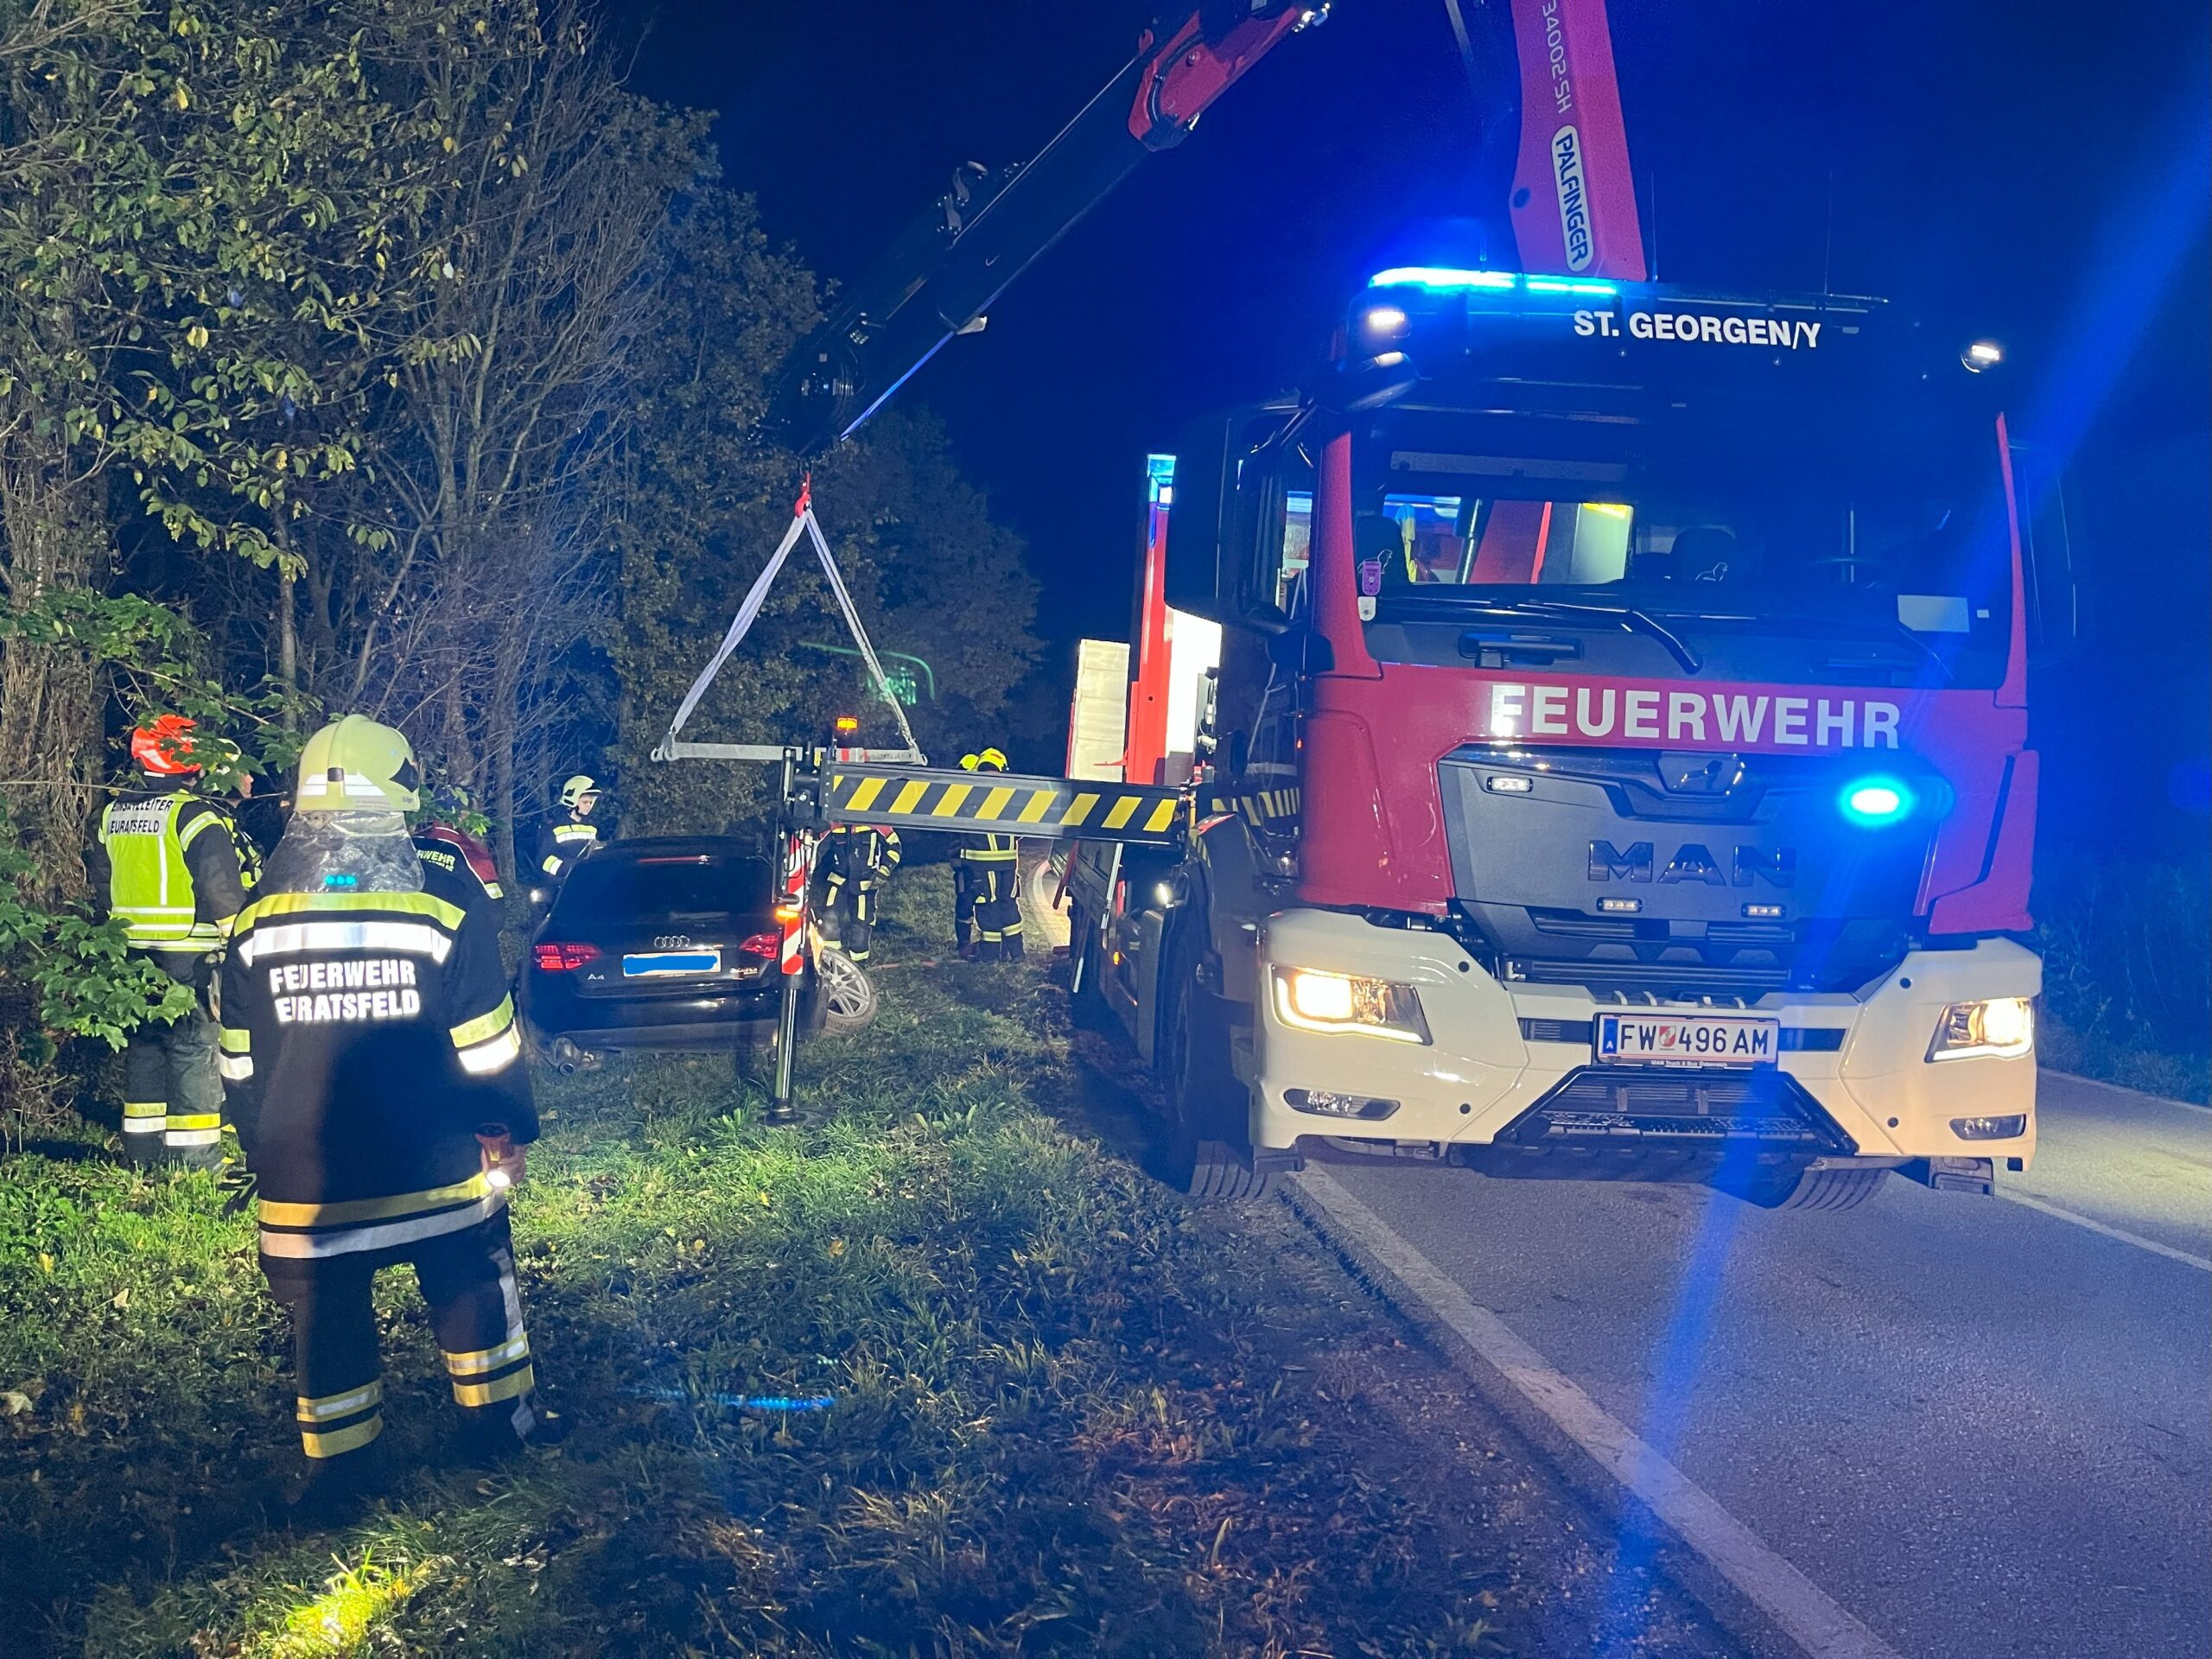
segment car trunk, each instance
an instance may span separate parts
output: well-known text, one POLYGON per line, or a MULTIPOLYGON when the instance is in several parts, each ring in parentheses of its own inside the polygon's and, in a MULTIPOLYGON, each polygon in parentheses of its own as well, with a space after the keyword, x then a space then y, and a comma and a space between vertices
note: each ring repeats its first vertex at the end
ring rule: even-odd
POLYGON ((700 854, 585 862, 569 880, 536 948, 568 950, 579 959, 567 971, 579 996, 633 999, 678 998, 760 985, 774 977, 777 926, 769 906, 767 869, 759 862, 700 854))

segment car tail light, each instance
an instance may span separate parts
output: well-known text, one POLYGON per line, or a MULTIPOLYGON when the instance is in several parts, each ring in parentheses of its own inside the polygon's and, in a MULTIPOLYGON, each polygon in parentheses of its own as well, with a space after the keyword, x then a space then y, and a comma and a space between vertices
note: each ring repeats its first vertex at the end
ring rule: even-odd
POLYGON ((577 969, 600 958, 603 953, 598 946, 587 943, 537 943, 532 948, 534 965, 543 972, 564 972, 577 969))
POLYGON ((780 934, 772 931, 763 931, 747 938, 738 947, 741 954, 754 956, 772 961, 779 957, 781 946, 780 934))

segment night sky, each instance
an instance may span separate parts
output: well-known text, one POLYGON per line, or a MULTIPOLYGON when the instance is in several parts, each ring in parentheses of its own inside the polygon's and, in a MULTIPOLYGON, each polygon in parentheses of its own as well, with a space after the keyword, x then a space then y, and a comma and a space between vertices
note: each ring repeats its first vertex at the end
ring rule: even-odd
MULTIPOLYGON (((2130 798, 2202 852, 2202 817, 2171 805, 2202 787, 2208 699, 2208 316, 2212 52, 2202 5, 1967 3, 1813 8, 1751 0, 1615 0, 1611 10, 1632 158, 1662 280, 1751 289, 1806 288, 1879 295, 1945 328, 2003 340, 2024 376, 2024 420, 2074 452, 2076 555, 2089 561, 2090 652, 2047 682, 2039 740, 2058 764, 2122 743, 2133 766, 2130 798)), ((1480 152, 1480 116, 1440 0, 1340 0, 1325 26, 1288 41, 1215 107, 1186 144, 1143 168, 1002 300, 985 334, 953 342, 904 392, 945 416, 964 467, 1031 544, 1052 677, 1065 679, 1075 638, 1125 636, 1142 457, 1197 411, 1288 384, 1319 352, 1333 315, 1408 225, 1498 212, 1502 156, 1480 152)), ((1124 62, 1146 7, 988 0, 925 7, 871 0, 615 0, 640 91, 714 111, 729 182, 756 195, 767 232, 828 276, 855 276, 962 162, 1025 159, 1124 62)), ((2092 804, 2046 783, 2052 826, 2111 819, 2110 794, 2092 804)))

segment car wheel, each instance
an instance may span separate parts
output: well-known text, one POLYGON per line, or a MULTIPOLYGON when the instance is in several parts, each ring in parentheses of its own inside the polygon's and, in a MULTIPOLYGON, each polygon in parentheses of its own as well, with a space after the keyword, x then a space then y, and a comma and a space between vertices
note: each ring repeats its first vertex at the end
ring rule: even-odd
POLYGON ((1165 984, 1170 997, 1157 1050, 1167 1107, 1160 1150, 1166 1179, 1192 1197, 1218 1200, 1249 1200, 1265 1194, 1268 1177, 1255 1173, 1243 1151, 1249 1141, 1249 1091, 1235 1076, 1230 1058, 1229 1026, 1218 998, 1200 983, 1194 933, 1186 926, 1171 953, 1165 984))
POLYGON ((864 970, 838 949, 823 945, 817 952, 817 976, 824 1034, 833 1036, 847 1034, 863 1029, 873 1021, 878 1009, 877 992, 864 970))

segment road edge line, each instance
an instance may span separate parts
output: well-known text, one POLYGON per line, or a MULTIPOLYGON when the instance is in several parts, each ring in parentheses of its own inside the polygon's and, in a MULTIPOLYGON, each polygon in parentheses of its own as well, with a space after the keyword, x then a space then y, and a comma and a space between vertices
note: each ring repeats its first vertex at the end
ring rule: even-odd
POLYGON ((2088 1075, 2046 1067, 2044 1074, 2129 1096, 2148 1103, 2178 1108, 2202 1115, 2212 1115, 2212 1103, 2202 1103, 2155 1093, 2088 1075))
POLYGON ((2212 1259, 2198 1256, 2181 1249, 2109 1224, 2045 1200, 2009 1189, 2000 1184, 1993 1191, 1997 1197, 2141 1249, 2179 1262, 2203 1272, 2212 1274, 2212 1259))
POLYGON ((1475 1304, 1464 1290, 1319 1166, 1311 1164, 1294 1179, 1300 1190, 1381 1269, 1517 1394, 1577 1445, 1812 1659, 1902 1659, 1897 1652, 1554 1366, 1491 1310, 1475 1304))

